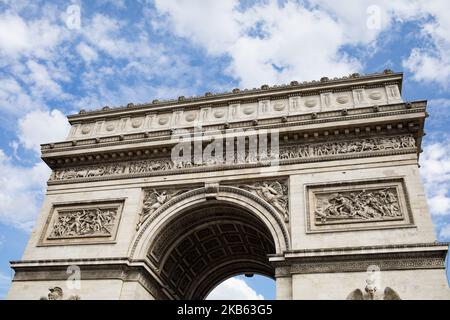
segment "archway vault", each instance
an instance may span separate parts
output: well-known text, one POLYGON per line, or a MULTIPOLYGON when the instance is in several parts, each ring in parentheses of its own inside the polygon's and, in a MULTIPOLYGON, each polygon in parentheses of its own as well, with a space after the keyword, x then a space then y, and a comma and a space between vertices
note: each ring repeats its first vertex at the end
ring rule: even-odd
POLYGON ((249 193, 237 188, 224 186, 219 188, 217 194, 212 197, 210 193, 206 194, 206 188, 199 188, 188 192, 175 198, 146 222, 136 238, 131 252, 133 259, 145 259, 153 265, 157 275, 174 298, 183 299, 203 299, 220 282, 234 275, 245 273, 255 273, 274 278, 274 267, 269 263, 268 254, 280 253, 289 248, 289 241, 287 231, 277 212, 261 199, 256 199, 249 193))

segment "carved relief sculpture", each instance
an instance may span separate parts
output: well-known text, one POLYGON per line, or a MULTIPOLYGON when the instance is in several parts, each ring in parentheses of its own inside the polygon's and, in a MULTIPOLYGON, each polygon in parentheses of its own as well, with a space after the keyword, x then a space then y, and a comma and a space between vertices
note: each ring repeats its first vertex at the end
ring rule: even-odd
POLYGON ((306 210, 308 231, 326 231, 345 230, 367 228, 392 227, 401 225, 408 226, 413 226, 413 222, 411 216, 407 198, 406 187, 402 178, 395 178, 391 179, 386 179, 367 181, 349 181, 341 183, 312 185, 307 187, 307 208, 306 210))
POLYGON ((367 279, 366 282, 365 292, 363 293, 359 288, 353 291, 347 296, 347 300, 402 300, 396 291, 389 287, 385 288, 383 293, 378 292, 378 288, 377 287, 372 279, 367 279))
POLYGON ((276 209, 283 217, 285 222, 289 221, 288 195, 287 182, 271 181, 267 182, 257 182, 250 185, 249 184, 238 186, 244 189, 251 192, 260 197, 266 201, 276 209))
POLYGON ((135 229, 138 230, 143 223, 158 209, 167 202, 174 197, 186 191, 185 189, 181 190, 162 190, 153 189, 149 190, 146 190, 144 195, 143 206, 139 216, 139 220, 135 229))
POLYGON ((403 213, 401 212, 396 189, 394 187, 381 189, 375 189, 367 190, 363 189, 345 192, 340 192, 329 194, 316 195, 317 200, 315 212, 316 224, 323 224, 356 219, 365 220, 389 220, 403 218, 403 213))
POLYGON ((91 201, 72 203, 60 203, 53 206, 48 216, 44 230, 40 238, 40 245, 65 245, 72 244, 102 242, 102 243, 114 241, 116 235, 120 220, 124 199, 109 199, 107 200, 91 201))
POLYGON ((244 156, 235 152, 233 161, 225 163, 214 158, 209 161, 198 162, 193 160, 174 163, 170 158, 168 158, 134 161, 93 166, 57 169, 52 174, 49 181, 57 181, 88 178, 139 174, 148 173, 173 171, 183 169, 194 169, 198 167, 221 165, 238 165, 261 162, 266 163, 268 159, 273 160, 288 160, 318 158, 328 156, 335 156, 368 152, 408 149, 416 149, 415 139, 410 135, 401 135, 403 136, 381 137, 357 139, 335 142, 314 143, 310 144, 298 144, 290 146, 281 146, 278 153, 275 154, 261 153, 259 157, 247 152, 244 156))
POLYGON ((59 238, 86 237, 111 236, 113 227, 117 216, 117 208, 89 208, 85 209, 65 211, 59 211, 58 216, 53 226, 53 228, 48 238, 51 239, 59 238))
MULTIPOLYGON (((56 286, 54 287, 49 288, 49 292, 47 296, 48 297, 43 296, 39 299, 42 300, 64 300, 64 296, 62 288, 56 286)), ((81 298, 77 295, 71 295, 67 300, 81 300, 81 298)))

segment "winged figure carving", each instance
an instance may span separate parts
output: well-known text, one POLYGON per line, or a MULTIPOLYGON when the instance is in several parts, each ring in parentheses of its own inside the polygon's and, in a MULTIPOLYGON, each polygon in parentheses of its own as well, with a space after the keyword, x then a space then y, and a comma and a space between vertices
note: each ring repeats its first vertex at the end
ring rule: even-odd
POLYGON ((241 186, 245 189, 256 194, 263 199, 273 206, 279 213, 283 215, 285 221, 288 222, 289 221, 288 208, 288 203, 287 186, 283 184, 278 181, 272 181, 270 182, 256 183, 252 185, 247 185, 241 186))
POLYGON ((389 287, 385 287, 383 294, 377 293, 377 288, 371 281, 366 281, 367 283, 364 294, 359 288, 353 291, 347 296, 347 300, 401 300, 399 294, 393 289, 389 287))
POLYGON ((141 210, 139 221, 137 225, 136 229, 139 229, 141 225, 145 222, 146 219, 150 216, 163 205, 172 198, 186 191, 187 190, 161 190, 153 189, 145 192, 143 203, 142 212, 141 210))

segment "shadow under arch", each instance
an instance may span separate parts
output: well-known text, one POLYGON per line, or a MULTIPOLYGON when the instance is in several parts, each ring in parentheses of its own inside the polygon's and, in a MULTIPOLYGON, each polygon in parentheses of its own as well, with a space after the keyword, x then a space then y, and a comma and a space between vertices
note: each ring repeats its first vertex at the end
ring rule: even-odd
POLYGON ((134 260, 144 259, 150 263, 162 282, 175 299, 203 299, 218 283, 231 276, 248 272, 261 274, 274 278, 274 270, 268 260, 267 254, 281 253, 289 248, 289 240, 286 227, 278 212, 263 200, 249 192, 235 187, 220 186, 213 195, 203 187, 186 192, 170 200, 153 213, 142 226, 135 238, 130 253, 130 258, 134 260))

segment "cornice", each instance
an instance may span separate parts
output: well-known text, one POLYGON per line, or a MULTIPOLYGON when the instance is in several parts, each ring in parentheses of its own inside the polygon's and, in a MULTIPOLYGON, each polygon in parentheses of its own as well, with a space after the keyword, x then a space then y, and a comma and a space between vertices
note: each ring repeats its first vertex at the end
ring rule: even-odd
POLYGON ((319 254, 321 255, 341 253, 347 253, 360 251, 364 251, 371 252, 383 250, 402 250, 404 249, 415 250, 419 249, 424 250, 446 250, 450 242, 433 242, 429 243, 424 243, 402 244, 377 245, 369 246, 359 246, 327 248, 300 249, 294 250, 287 250, 284 254, 319 254))
POLYGON ((42 280, 49 281, 59 281, 67 279, 67 267, 71 265, 75 265, 80 267, 82 271, 82 280, 96 280, 103 279, 108 280, 135 281, 139 283, 155 297, 159 299, 165 299, 169 298, 162 289, 164 284, 149 267, 146 261, 134 260, 133 261, 127 258, 83 258, 81 259, 65 259, 43 260, 32 260, 14 261, 10 262, 11 266, 15 271, 14 282, 23 281, 38 281, 42 280))
MULTIPOLYGON (((373 124, 367 124, 359 130, 364 132, 367 127, 374 126, 374 133, 381 130, 375 126, 378 119, 392 117, 417 114, 416 120, 405 117, 405 119, 396 119, 392 122, 394 127, 403 121, 405 127, 413 125, 415 131, 421 132, 423 128, 423 119, 425 115, 426 101, 417 101, 415 102, 380 106, 376 108, 372 106, 348 110, 344 117, 341 111, 329 111, 318 113, 291 116, 280 118, 263 119, 257 122, 257 125, 250 121, 229 124, 226 130, 224 125, 213 125, 204 128, 204 135, 212 135, 216 133, 224 133, 236 129, 251 128, 257 130, 279 130, 281 135, 296 130, 301 137, 308 136, 314 137, 321 136, 327 131, 335 136, 336 127, 341 127, 341 123, 345 123, 349 129, 359 124, 346 124, 350 121, 373 119, 373 124), (307 128, 318 124, 321 128, 307 128), (327 124, 335 129, 331 130, 326 128, 327 124)), ((120 149, 128 150, 137 148, 142 144, 148 144, 157 149, 156 144, 163 148, 170 148, 174 143, 171 139, 171 134, 169 130, 155 132, 145 132, 86 139, 45 144, 41 146, 42 158, 52 167, 50 158, 73 157, 79 154, 91 154, 103 148, 115 148, 110 152, 116 152, 120 149)), ((348 134, 344 129, 342 134, 348 134)), ((189 133, 195 130, 190 128, 189 133)), ((96 152, 106 152, 102 150, 96 152)))
POLYGON ((177 99, 173 99, 164 101, 155 100, 151 103, 147 103, 135 105, 130 103, 126 106, 111 108, 106 106, 99 110, 87 111, 81 109, 80 113, 68 116, 70 124, 89 119, 99 119, 114 116, 148 113, 157 113, 168 109, 179 108, 187 109, 207 104, 213 105, 222 104, 229 104, 230 102, 238 100, 242 102, 250 99, 257 100, 265 98, 293 95, 308 95, 313 92, 317 92, 325 90, 330 91, 339 91, 343 88, 347 88, 352 89, 366 86, 380 86, 389 83, 394 83, 399 85, 400 92, 404 73, 395 73, 386 69, 383 73, 378 73, 366 75, 360 75, 356 73, 346 77, 330 79, 324 77, 319 81, 315 81, 299 83, 293 80, 290 84, 270 86, 264 85, 260 88, 246 89, 243 90, 235 89, 231 92, 218 93, 216 94, 207 93, 203 96, 189 97, 185 97, 181 96, 177 99))
POLYGON ((441 269, 445 268, 444 263, 448 248, 446 243, 433 243, 408 244, 354 247, 313 249, 299 250, 290 250, 281 255, 273 255, 269 257, 273 266, 277 268, 277 276, 288 276, 292 274, 325 273, 346 272, 365 272, 370 265, 377 265, 381 271, 392 270, 433 269, 441 269))

